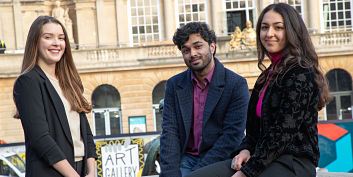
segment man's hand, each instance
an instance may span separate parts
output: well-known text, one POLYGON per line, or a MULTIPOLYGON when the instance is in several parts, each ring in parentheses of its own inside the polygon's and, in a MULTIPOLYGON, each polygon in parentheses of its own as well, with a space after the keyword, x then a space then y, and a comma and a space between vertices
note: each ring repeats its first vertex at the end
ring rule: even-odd
MULTIPOLYGON (((242 166, 242 164, 247 162, 248 161, 250 157, 250 153, 249 150, 245 149, 243 150, 237 155, 233 158, 231 168, 235 170, 239 171, 242 166)), ((243 172, 242 174, 244 175, 243 172)))

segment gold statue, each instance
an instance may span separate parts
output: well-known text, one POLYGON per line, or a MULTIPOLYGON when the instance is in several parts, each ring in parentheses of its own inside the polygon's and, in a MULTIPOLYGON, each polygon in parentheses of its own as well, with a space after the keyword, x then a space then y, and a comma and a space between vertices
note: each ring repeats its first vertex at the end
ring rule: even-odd
POLYGON ((241 44, 242 37, 242 33, 239 27, 240 26, 236 26, 236 27, 233 34, 231 35, 231 39, 229 43, 230 45, 230 50, 237 49, 239 49, 241 44))
POLYGON ((230 47, 229 49, 230 51, 240 49, 255 49, 256 47, 256 32, 252 27, 252 23, 251 21, 247 21, 246 24, 246 28, 242 29, 244 30, 242 32, 238 26, 236 26, 236 27, 233 34, 231 35, 231 39, 229 42, 230 47))
POLYGON ((246 24, 246 28, 243 29, 242 43, 246 46, 244 47, 251 48, 255 48, 256 46, 256 32, 252 27, 252 23, 251 21, 247 21, 246 24))

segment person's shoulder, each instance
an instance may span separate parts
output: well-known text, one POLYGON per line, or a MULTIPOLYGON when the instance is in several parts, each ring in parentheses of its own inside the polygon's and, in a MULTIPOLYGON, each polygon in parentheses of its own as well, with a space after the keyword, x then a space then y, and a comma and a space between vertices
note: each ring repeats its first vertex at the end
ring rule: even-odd
POLYGON ((287 68, 282 77, 282 81, 286 82, 290 81, 291 82, 297 81, 304 82, 315 82, 315 75, 314 71, 312 67, 300 66, 302 65, 295 64, 297 65, 293 65, 288 68, 287 68))
POLYGON ((24 80, 28 80, 32 82, 40 81, 40 75, 35 69, 34 67, 33 69, 32 69, 29 71, 20 75, 17 79, 17 81, 24 80))
POLYGON ((313 69, 314 68, 306 66, 304 65, 294 64, 290 66, 286 69, 285 75, 294 76, 292 75, 307 74, 314 74, 313 69))
POLYGON ((188 70, 186 70, 173 76, 166 81, 169 83, 176 83, 181 81, 182 80, 186 77, 187 77, 187 74, 191 72, 188 72, 188 70))

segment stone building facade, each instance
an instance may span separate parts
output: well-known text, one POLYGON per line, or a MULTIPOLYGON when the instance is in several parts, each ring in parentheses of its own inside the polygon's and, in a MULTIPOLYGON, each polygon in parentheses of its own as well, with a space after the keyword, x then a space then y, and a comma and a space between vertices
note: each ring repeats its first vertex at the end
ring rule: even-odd
MULTIPOLYGON (((246 78, 250 89, 254 86, 255 80, 260 73, 257 64, 256 51, 246 49, 229 51, 229 45, 230 37, 236 25, 244 29, 246 21, 251 21, 256 24, 258 16, 263 8, 272 3, 283 2, 293 5, 301 14, 309 30, 318 53, 321 65, 330 82, 330 88, 335 99, 326 109, 320 112, 320 120, 345 119, 352 119, 353 36, 352 27, 353 5, 351 0, 197 0, 62 0, 59 6, 68 11, 69 17, 72 23, 73 40, 72 44, 74 59, 84 85, 85 91, 84 95, 92 103, 94 108, 92 113, 88 114, 89 121, 96 136, 114 135, 133 132, 132 126, 141 126, 143 131, 160 131, 161 118, 157 108, 160 100, 164 95, 165 81, 174 75, 186 69, 181 54, 171 41, 175 29, 191 21, 206 21, 217 34, 217 56, 225 66, 246 78)), ((51 15, 57 3, 53 0, 0 0, 0 39, 5 41, 7 48, 5 54, 0 55, 0 138, 8 143, 24 141, 20 121, 12 118, 15 111, 12 95, 13 84, 19 73, 27 34, 30 26, 34 19, 40 15, 51 15)))

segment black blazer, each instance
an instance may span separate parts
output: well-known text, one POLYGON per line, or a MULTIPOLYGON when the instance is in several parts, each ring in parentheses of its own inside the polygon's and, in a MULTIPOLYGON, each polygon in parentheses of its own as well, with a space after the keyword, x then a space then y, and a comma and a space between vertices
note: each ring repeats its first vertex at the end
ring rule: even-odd
MULTIPOLYGON (((215 57, 215 67, 212 79, 210 83, 205 106, 203 115, 202 128, 202 140, 199 149, 200 162, 192 169, 194 170, 222 160, 228 159, 235 148, 237 148, 244 136, 247 109, 249 98, 249 93, 247 84, 244 78, 227 69, 215 57)), ((181 156, 185 152, 190 135, 193 119, 193 87, 191 79, 191 69, 187 70, 171 78, 167 82, 166 87, 162 126, 163 129, 160 141, 161 177, 180 177, 181 175, 179 168, 181 156)))
POLYGON ((291 67, 285 73, 278 76, 278 82, 273 85, 268 87, 263 98, 261 114, 261 119, 256 116, 256 107, 259 97, 259 92, 264 84, 255 84, 249 103, 246 131, 246 136, 235 154, 239 153, 241 149, 248 149, 252 155, 249 161, 242 166, 241 171, 248 177, 253 177, 257 176, 272 162, 282 155, 288 154, 309 159, 314 165, 318 165, 319 154, 317 129, 318 113, 319 88, 316 83, 312 69, 301 67, 297 65, 291 67))
MULTIPOLYGON (((31 71, 19 76, 14 85, 14 97, 17 108, 19 112, 25 136, 26 156, 26 177, 61 177, 62 175, 52 167, 52 165, 63 159, 67 159, 72 166, 74 163, 74 149, 70 130, 63 103, 60 98, 55 89, 40 67, 36 65, 31 71)), ((87 158, 97 158, 92 134, 85 114, 80 112, 80 119, 81 135, 84 143, 85 151, 85 155, 83 161, 85 175, 87 171, 87 158)))

